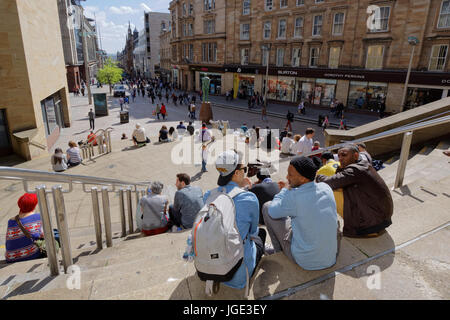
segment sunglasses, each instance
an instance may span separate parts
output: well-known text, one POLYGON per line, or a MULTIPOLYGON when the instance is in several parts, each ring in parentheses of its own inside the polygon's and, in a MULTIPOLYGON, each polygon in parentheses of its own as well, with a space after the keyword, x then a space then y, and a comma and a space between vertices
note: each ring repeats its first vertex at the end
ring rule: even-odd
POLYGON ((247 173, 247 167, 242 167, 237 170, 244 170, 244 173, 247 173))

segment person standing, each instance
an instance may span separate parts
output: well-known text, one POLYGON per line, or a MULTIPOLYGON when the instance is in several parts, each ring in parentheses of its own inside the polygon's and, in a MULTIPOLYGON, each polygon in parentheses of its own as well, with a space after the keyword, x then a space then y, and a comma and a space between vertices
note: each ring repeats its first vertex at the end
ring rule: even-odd
POLYGON ((339 130, 347 130, 347 125, 346 125, 347 123, 345 118, 343 114, 342 115, 340 122, 339 130))
POLYGON ((161 111, 161 114, 163 118, 164 121, 167 114, 166 108, 164 104, 162 102, 160 113, 161 111))
POLYGON ((262 108, 261 115, 262 113, 262 121, 264 121, 268 122, 267 115, 267 110, 265 106, 262 108))
POLYGON ((120 106, 122 112, 123 110, 123 108, 124 100, 121 96, 119 99, 119 102, 120 106))
POLYGON ((325 118, 322 124, 323 131, 321 132, 325 133, 324 132, 329 126, 329 121, 328 116, 325 116, 325 118))
POLYGON ((297 153, 299 155, 304 155, 307 153, 311 152, 313 147, 313 142, 312 138, 314 137, 315 131, 314 129, 310 128, 309 128, 305 131, 305 135, 299 140, 298 150, 297 153))
POLYGON ((207 172, 206 166, 207 162, 208 154, 207 150, 207 146, 206 144, 202 144, 202 167, 201 172, 207 172))
POLYGON ((294 119, 294 114, 292 113, 288 110, 287 116, 286 117, 288 121, 287 122, 286 127, 289 127, 289 130, 292 131, 292 126, 291 122, 292 123, 294 119))
POLYGON ((88 114, 89 119, 90 127, 91 130, 95 130, 95 115, 91 108, 88 114))
POLYGON ((160 120, 159 116, 161 112, 161 109, 159 104, 157 104, 155 111, 156 115, 159 121, 159 118, 160 120))

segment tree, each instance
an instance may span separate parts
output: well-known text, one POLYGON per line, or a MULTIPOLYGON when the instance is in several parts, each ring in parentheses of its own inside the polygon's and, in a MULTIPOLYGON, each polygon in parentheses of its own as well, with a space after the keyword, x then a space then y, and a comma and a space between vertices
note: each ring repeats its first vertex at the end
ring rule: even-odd
POLYGON ((122 80, 122 77, 123 69, 117 67, 117 63, 112 61, 109 57, 108 59, 105 63, 104 67, 98 71, 97 76, 98 82, 99 80, 102 84, 103 83, 109 84, 110 95, 112 90, 112 85, 116 83, 121 80, 122 80))

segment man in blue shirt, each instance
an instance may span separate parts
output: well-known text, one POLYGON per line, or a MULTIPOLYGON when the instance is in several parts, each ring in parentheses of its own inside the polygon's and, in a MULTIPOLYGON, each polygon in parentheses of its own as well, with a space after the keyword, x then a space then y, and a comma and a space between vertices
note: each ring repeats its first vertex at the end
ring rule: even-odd
MULTIPOLYGON (((248 269, 248 275, 250 280, 263 254, 266 235, 265 229, 258 229, 259 213, 259 203, 256 195, 247 191, 239 194, 233 198, 236 212, 236 224, 242 239, 244 239, 244 261, 235 273, 231 280, 222 284, 234 288, 241 289, 246 286, 247 273, 246 268, 248 269)), ((240 159, 242 159, 236 151, 230 150, 219 155, 216 161, 216 168, 219 172, 219 176, 218 183, 220 192, 224 189, 228 194, 233 188, 244 186, 245 173, 247 172, 247 167, 240 163, 240 159)), ((204 198, 205 204, 212 190, 205 193, 204 198)))
POLYGON ((318 270, 330 267, 336 263, 337 253, 337 233, 338 229, 336 206, 332 190, 327 184, 314 182, 317 168, 310 158, 302 156, 292 159, 288 168, 287 183, 280 180, 279 185, 281 190, 271 202, 267 202, 263 208, 263 215, 275 252, 282 251, 291 260, 306 270, 318 270))

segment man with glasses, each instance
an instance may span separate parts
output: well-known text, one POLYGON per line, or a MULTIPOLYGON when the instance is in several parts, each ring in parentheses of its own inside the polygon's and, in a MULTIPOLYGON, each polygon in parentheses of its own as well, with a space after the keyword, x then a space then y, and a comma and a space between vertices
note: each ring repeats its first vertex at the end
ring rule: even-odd
MULTIPOLYGON (((236 212, 236 224, 242 239, 246 239, 244 242, 244 258, 243 262, 230 281, 222 283, 225 285, 234 288, 241 289, 246 286, 247 268, 249 277, 251 278, 263 254, 266 235, 265 229, 258 229, 259 213, 259 203, 255 194, 246 191, 239 194, 233 198, 236 212)), ((230 150, 222 153, 218 156, 215 164, 216 168, 219 173, 218 186, 218 190, 224 192, 228 193, 235 188, 243 188, 246 184, 245 176, 248 168, 241 163, 242 156, 234 150, 230 150)), ((206 192, 203 199, 205 204, 213 189, 206 192)))

